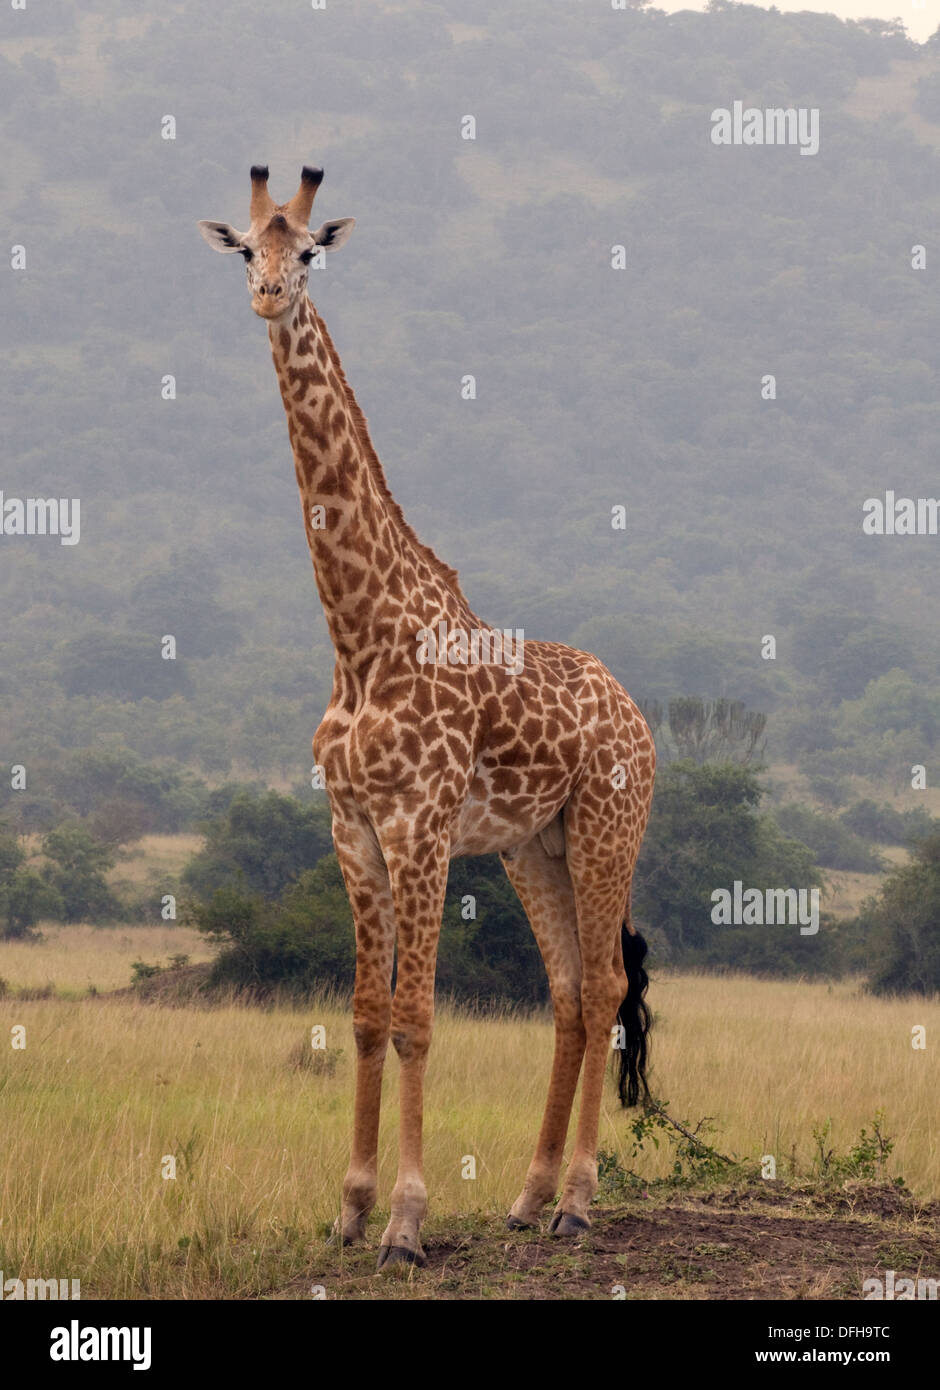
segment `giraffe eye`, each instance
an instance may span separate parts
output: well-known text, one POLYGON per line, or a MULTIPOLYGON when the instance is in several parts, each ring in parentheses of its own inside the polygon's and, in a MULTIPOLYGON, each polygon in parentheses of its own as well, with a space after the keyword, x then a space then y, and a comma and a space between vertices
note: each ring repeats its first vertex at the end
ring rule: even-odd
POLYGON ((253 257, 253 252, 247 247, 242 247, 238 248, 246 263, 251 261, 253 257))
POLYGON ((299 258, 301 262, 305 265, 309 264, 314 254, 314 249, 310 248, 300 253, 299 258))

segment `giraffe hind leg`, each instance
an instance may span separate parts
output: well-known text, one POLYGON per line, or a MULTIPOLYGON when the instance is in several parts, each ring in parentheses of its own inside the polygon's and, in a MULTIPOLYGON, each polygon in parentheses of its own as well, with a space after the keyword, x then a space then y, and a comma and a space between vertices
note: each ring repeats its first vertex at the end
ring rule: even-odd
POLYGON ((633 872, 646 820, 645 807, 610 800, 610 781, 601 763, 580 783, 566 809, 566 859, 574 889, 581 968, 581 1009, 584 1043, 580 1106, 574 1147, 552 1229, 561 1235, 574 1235, 590 1227, 589 1208, 597 1189, 597 1145, 604 1076, 610 1053, 612 1029, 629 996, 630 980, 625 968, 622 937, 633 872))
POLYGON ((565 855, 564 811, 560 811, 549 824, 540 831, 538 837, 545 852, 550 858, 559 858, 565 855))
POLYGON ((512 1206, 507 1222, 512 1230, 536 1225, 542 1209, 556 1195, 571 1111, 584 1049, 584 1033, 581 1016, 581 965, 577 939, 575 901, 571 879, 564 856, 553 855, 544 843, 544 832, 503 861, 506 872, 525 909, 546 966, 554 1010, 555 1043, 553 1065, 542 1126, 522 1192, 512 1206))

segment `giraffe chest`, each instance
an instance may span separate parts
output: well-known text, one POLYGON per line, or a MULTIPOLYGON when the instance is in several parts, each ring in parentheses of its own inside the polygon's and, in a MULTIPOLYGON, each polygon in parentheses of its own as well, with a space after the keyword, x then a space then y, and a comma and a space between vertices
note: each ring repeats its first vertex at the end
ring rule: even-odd
POLYGON ((518 675, 501 669, 436 672, 432 681, 416 680, 399 664, 391 662, 360 687, 340 670, 331 705, 313 743, 335 812, 352 806, 369 820, 380 839, 406 834, 421 838, 447 834, 454 855, 474 854, 515 849, 551 823, 571 795, 600 732, 613 732, 613 722, 599 718, 605 692, 604 677, 586 685, 569 652, 533 643, 527 647, 528 668, 518 675))
POLYGON ((475 720, 452 720, 420 714, 410 705, 395 709, 365 705, 353 711, 339 709, 329 710, 314 739, 314 751, 332 801, 351 802, 367 815, 377 829, 393 821, 413 821, 419 830, 442 831, 465 799, 474 771, 475 720))

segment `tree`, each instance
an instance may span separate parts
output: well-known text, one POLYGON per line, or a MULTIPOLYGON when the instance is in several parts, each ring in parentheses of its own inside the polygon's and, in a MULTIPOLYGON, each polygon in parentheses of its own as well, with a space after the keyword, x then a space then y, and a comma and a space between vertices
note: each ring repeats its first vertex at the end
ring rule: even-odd
POLYGON ((936 829, 915 847, 911 861, 894 871, 886 881, 879 895, 865 903, 857 924, 868 942, 868 957, 871 963, 870 988, 877 994, 933 994, 940 989, 940 831, 936 829))
POLYGON ((92 830, 98 839, 115 845, 129 842, 146 833, 174 833, 192 824, 205 808, 208 789, 199 779, 175 766, 160 766, 143 762, 138 755, 124 747, 83 747, 73 750, 50 770, 50 778, 59 796, 82 817, 93 820, 92 830))
POLYGON ((438 990, 466 1002, 541 1004, 549 999, 547 977, 541 956, 524 910, 496 854, 456 860, 451 863, 442 924, 437 973, 438 990))
MULTIPOLYGON (((753 769, 732 764, 696 764, 688 759, 668 765, 658 777, 651 818, 637 866, 633 901, 635 916, 664 934, 672 958, 692 962, 697 952, 702 963, 747 966, 741 944, 749 937, 748 928, 716 927, 711 920, 713 891, 731 888, 736 879, 749 888, 819 888, 821 880, 811 849, 782 835, 771 819, 757 814, 763 791, 753 769)), ((768 932, 777 932, 768 952, 762 945, 760 955, 785 970, 793 940, 781 937, 777 928, 760 928, 757 934, 766 942, 768 932)), ((818 943, 801 949, 813 958, 821 955, 818 943)))
POLYGON ((938 826, 925 808, 917 807, 905 812, 898 811, 887 803, 879 805, 869 798, 857 800, 841 813, 841 820, 855 833, 870 840, 888 844, 907 845, 911 840, 925 838, 938 826))
POLYGON ((0 936, 7 938, 22 938, 30 936, 35 925, 43 916, 59 916, 62 905, 58 894, 46 883, 42 877, 27 866, 25 853, 15 836, 0 825, 0 936))
POLYGON ((105 875, 114 865, 113 851, 98 842, 82 824, 76 822, 62 825, 48 834, 43 843, 43 854, 49 862, 44 871, 45 882, 61 898, 63 919, 67 922, 108 920, 116 914, 119 906, 106 881, 105 875))
POLYGON ((120 701, 138 701, 148 698, 159 701, 180 693, 191 694, 191 681, 181 661, 161 659, 160 636, 92 631, 62 643, 59 655, 60 682, 69 696, 83 695, 88 696, 109 695, 120 701))
MULTIPOLYGON (((292 883, 275 900, 230 887, 217 890, 209 900, 195 903, 191 916, 200 931, 222 947, 210 977, 210 984, 267 992, 278 989, 307 993, 328 987, 350 990, 355 975, 355 936, 351 911, 336 856, 329 853, 292 883)), ((526 917, 497 856, 491 855, 452 863, 438 956, 437 986, 440 992, 465 1002, 537 1005, 548 1000, 547 977, 526 917), (468 897, 472 897, 475 917, 463 916, 468 897)))
POLYGON ((841 733, 856 742, 868 736, 881 737, 887 734, 909 733, 931 747, 940 729, 940 696, 901 668, 892 668, 867 682, 858 699, 846 700, 841 704, 836 727, 841 733))
POLYGON ((870 17, 852 21, 866 32, 878 37, 907 38, 906 27, 901 18, 887 19, 870 17))
POLYGON ((841 819, 825 815, 801 803, 793 802, 779 807, 775 813, 776 819, 784 833, 810 847, 821 865, 835 869, 868 873, 877 872, 886 867, 881 857, 841 819))
POLYGON ((0 914, 3 920, 3 935, 7 938, 25 938, 33 935, 33 928, 43 918, 56 918, 62 916, 63 902, 59 892, 34 870, 25 867, 18 869, 5 884, 0 881, 0 914))
POLYGON ((206 825, 206 847, 190 861, 183 873, 183 882, 200 898, 208 899, 216 890, 238 886, 241 891, 273 900, 332 849, 329 811, 325 799, 305 805, 293 798, 272 791, 260 796, 241 790, 231 800, 224 813, 206 825))
POLYGON ((236 617, 216 601, 214 594, 219 580, 205 563, 200 563, 190 554, 174 552, 166 569, 145 574, 135 584, 130 595, 130 618, 136 630, 148 633, 152 639, 159 640, 163 634, 172 634, 176 639, 180 654, 187 657, 202 657, 229 650, 238 643, 242 635, 236 617))
POLYGON ((210 984, 267 993, 278 990, 306 993, 330 987, 350 989, 354 981, 355 955, 353 924, 342 876, 334 853, 328 855, 288 886, 277 901, 231 888, 217 890, 209 901, 195 904, 192 914, 197 928, 222 947, 210 974, 210 984))
POLYGON ((668 702, 669 731, 681 757, 697 763, 720 762, 747 764, 760 758, 764 750, 763 737, 767 721, 766 714, 749 711, 742 702, 724 698, 708 701, 695 697, 682 697, 668 702))

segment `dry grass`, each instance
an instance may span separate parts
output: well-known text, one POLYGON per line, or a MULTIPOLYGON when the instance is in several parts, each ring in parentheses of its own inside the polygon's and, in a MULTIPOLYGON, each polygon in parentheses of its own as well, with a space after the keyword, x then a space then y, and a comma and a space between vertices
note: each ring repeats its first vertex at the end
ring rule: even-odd
MULTIPOLYGON (((0 1267, 27 1275, 82 1277, 83 1296, 242 1296, 280 1289, 303 1275, 333 1216, 348 1152, 354 1051, 349 1013, 334 1002, 293 1009, 165 1009, 129 1000, 22 1001, 0 1000, 0 1036, 24 1024, 27 1048, 8 1051, 0 1084, 0 1116, 6 1159, 0 1202, 0 1267), (298 1067, 298 1053, 313 1023, 325 1024, 329 1065, 298 1067), (177 1160, 175 1181, 160 1176, 167 1155, 177 1160)), ((812 1165, 814 1124, 833 1122, 828 1143, 843 1153, 882 1106, 897 1146, 892 1166, 924 1198, 940 1195, 935 1051, 911 1050, 911 1026, 924 1023, 930 1040, 940 1032, 940 1003, 875 1001, 853 987, 687 976, 657 978, 651 991, 658 1013, 654 1085, 677 1119, 714 1118, 722 1150, 753 1158, 773 1152, 781 1174, 812 1165)), ((427 1084, 426 1161, 432 1220, 454 1222, 507 1211, 522 1182, 541 1116, 550 1063, 552 1030, 546 1018, 473 1018, 444 1009, 439 1016, 427 1084), (476 1181, 460 1176, 466 1155, 476 1157, 476 1181)), ((398 1065, 390 1058, 380 1148, 380 1200, 387 1203, 395 1169, 398 1065)), ((630 1165, 629 1123, 609 1090, 602 1117, 601 1145, 630 1165)), ((101 979, 107 971, 91 954, 142 932, 79 934, 73 937, 73 958, 101 979)), ((666 1175, 672 1162, 667 1147, 643 1153, 638 1162, 647 1179, 666 1175)), ((161 955, 154 936, 144 956, 161 955)))
POLYGON ((140 958, 149 963, 166 965, 173 954, 187 954, 193 962, 209 960, 213 954, 203 937, 195 930, 170 924, 97 927, 86 924, 65 925, 45 922, 41 927, 41 942, 0 940, 0 977, 12 991, 50 987, 61 997, 79 998, 93 990, 104 992, 128 987, 132 979, 131 963, 140 958))
POLYGON ((887 73, 861 77, 850 94, 843 102, 843 108, 851 115, 859 119, 873 121, 891 115, 900 117, 903 124, 924 144, 940 147, 940 131, 937 126, 918 114, 914 109, 918 81, 926 75, 936 72, 938 67, 936 56, 922 53, 916 60, 893 60, 887 73))
POLYGON ((823 904, 824 909, 839 918, 856 916, 863 902, 869 897, 877 894, 883 885, 883 874, 846 871, 826 870, 827 889, 823 904))
POLYGON ((203 847, 203 837, 192 832, 172 835, 146 835, 122 852, 118 862, 110 876, 110 880, 136 887, 144 887, 155 877, 167 876, 177 878, 191 858, 203 847))

